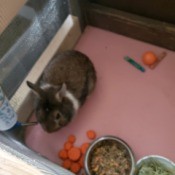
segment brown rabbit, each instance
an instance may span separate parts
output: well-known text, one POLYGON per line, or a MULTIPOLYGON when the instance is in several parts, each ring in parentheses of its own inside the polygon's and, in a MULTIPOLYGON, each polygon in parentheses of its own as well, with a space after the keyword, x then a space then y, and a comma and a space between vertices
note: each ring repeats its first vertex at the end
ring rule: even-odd
POLYGON ((36 112, 36 116, 38 121, 47 132, 53 132, 68 124, 76 113, 80 107, 85 101, 87 97, 93 90, 95 86, 96 82, 96 73, 93 64, 87 56, 80 52, 71 50, 72 51, 67 51, 62 53, 56 54, 50 63, 46 68, 38 84, 34 84, 28 81, 27 80, 27 85, 35 92, 37 99, 36 112))

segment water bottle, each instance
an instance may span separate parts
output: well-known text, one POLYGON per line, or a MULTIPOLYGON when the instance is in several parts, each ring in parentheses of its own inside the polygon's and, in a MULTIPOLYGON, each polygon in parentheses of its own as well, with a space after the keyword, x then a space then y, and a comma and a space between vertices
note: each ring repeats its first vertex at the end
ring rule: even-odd
POLYGON ((11 106, 7 98, 3 92, 1 86, 0 88, 0 131, 5 131, 10 129, 16 124, 17 120, 17 115, 14 110, 11 106))

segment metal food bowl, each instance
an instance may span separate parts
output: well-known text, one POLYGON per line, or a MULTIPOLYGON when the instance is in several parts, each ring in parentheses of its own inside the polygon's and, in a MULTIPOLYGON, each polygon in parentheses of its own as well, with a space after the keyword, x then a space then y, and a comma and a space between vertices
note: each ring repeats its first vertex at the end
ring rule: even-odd
POLYGON ((172 175, 174 175, 175 173, 175 163, 170 160, 169 159, 162 156, 156 155, 148 155, 150 156, 146 156, 137 161, 134 175, 138 175, 139 173, 140 168, 145 164, 148 164, 152 162, 156 162, 161 164, 166 170, 170 171, 172 175))
MULTIPOLYGON (((94 151, 98 149, 96 148, 101 148, 104 146, 102 145, 107 145, 116 144, 119 149, 124 151, 129 163, 129 170, 127 171, 127 175, 133 175, 135 168, 135 161, 133 153, 131 149, 124 141, 119 138, 112 136, 105 136, 101 137, 92 142, 92 143, 88 149, 85 156, 85 161, 84 163, 85 167, 85 171, 87 175, 99 175, 98 173, 94 173, 92 170, 91 165, 92 167, 92 159, 94 151)), ((107 175, 108 175, 108 173, 104 173, 107 175)), ((115 174, 117 175, 117 171, 115 174)), ((105 163, 104 161, 103 163, 105 163)), ((122 175, 121 173, 120 175, 122 175)))

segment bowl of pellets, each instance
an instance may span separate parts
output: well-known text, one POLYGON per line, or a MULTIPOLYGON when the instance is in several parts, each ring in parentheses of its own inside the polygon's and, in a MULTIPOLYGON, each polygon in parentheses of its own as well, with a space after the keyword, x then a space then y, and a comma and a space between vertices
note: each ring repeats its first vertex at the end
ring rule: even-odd
POLYGON ((114 136, 103 136, 99 138, 98 138, 94 141, 92 143, 86 152, 84 166, 85 164, 85 171, 87 175, 133 175, 133 173, 135 169, 135 161, 133 153, 131 149, 126 142, 119 138, 114 136))

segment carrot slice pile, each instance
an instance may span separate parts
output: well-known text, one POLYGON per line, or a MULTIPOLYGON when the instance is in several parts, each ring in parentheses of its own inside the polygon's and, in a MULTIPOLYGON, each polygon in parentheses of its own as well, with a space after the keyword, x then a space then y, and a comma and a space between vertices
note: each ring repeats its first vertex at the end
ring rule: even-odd
MULTIPOLYGON (((63 150, 62 148, 58 153, 58 157, 63 161, 62 163, 62 167, 71 171, 74 173, 76 173, 80 172, 81 169, 84 168, 84 162, 85 154, 91 143, 87 142, 82 143, 80 147, 74 146, 74 144, 76 140, 77 139, 75 135, 71 134, 73 135, 69 135, 63 146, 63 150)), ((91 140, 95 139, 96 137, 96 132, 93 130, 88 130, 86 133, 87 138, 91 140)))

